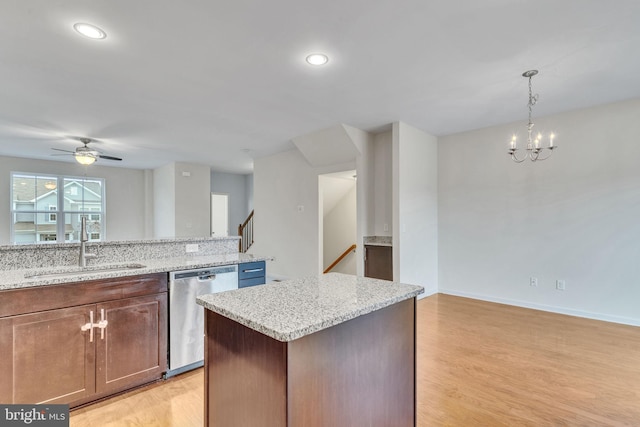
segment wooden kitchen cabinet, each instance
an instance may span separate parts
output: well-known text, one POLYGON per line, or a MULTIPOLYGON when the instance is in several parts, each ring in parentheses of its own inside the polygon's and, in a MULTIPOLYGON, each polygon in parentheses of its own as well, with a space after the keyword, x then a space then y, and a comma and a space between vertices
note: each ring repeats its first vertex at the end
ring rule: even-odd
POLYGON ((0 403, 66 403, 86 398, 94 393, 95 385, 95 345, 89 342, 89 335, 80 331, 80 327, 89 321, 89 313, 93 306, 81 306, 38 313, 15 316, 0 319, 0 372, 2 376, 0 383, 0 403))
POLYGON ((73 407, 161 378, 166 369, 167 333, 167 274, 153 274, 13 290, 0 292, 0 373, 0 403, 65 403, 73 407), (23 313, 30 304, 40 311, 34 313, 23 313))
POLYGON ((365 277, 374 278, 393 281, 393 277, 392 246, 365 245, 365 257, 364 268, 365 270, 364 275, 365 277))
POLYGON ((96 329, 96 392, 101 394, 116 392, 160 378, 166 370, 166 333, 161 332, 166 329, 167 293, 135 298, 131 298, 97 305, 97 313, 104 313, 104 317, 108 322, 103 339, 96 329), (162 348, 163 352, 158 351, 162 348))

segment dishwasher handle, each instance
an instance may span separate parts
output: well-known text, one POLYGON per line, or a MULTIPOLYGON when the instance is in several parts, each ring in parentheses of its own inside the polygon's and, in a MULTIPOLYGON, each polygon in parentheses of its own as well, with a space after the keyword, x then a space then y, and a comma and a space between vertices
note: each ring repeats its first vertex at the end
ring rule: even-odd
POLYGON ((197 278, 200 280, 206 280, 209 278, 208 280, 214 280, 217 275, 225 273, 232 273, 237 274, 237 265, 225 265, 227 266, 222 266, 200 269, 189 270, 179 271, 170 272, 170 281, 173 282, 180 279, 197 278))
POLYGON ((206 274, 208 275, 204 275, 198 276, 198 281, 202 281, 200 282, 207 281, 213 281, 216 279, 217 275, 215 274, 206 274))

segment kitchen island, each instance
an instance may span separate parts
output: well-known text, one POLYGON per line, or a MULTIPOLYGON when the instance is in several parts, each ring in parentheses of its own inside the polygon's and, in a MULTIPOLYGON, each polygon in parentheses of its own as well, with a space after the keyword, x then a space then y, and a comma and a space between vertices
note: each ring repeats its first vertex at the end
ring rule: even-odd
POLYGON ((415 298, 425 290, 419 286, 333 273, 198 297, 198 303, 206 308, 205 333, 205 424, 209 426, 357 426, 415 426, 415 298))

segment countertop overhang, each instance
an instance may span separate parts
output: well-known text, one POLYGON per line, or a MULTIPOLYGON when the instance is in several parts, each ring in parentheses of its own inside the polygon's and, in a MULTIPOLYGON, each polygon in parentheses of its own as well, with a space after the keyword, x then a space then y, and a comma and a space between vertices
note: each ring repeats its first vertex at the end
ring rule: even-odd
POLYGON ((336 273, 325 274, 280 282, 273 282, 266 285, 200 296, 196 299, 199 304, 212 311, 279 341, 288 342, 383 308, 416 296, 424 292, 424 288, 419 286, 336 273))

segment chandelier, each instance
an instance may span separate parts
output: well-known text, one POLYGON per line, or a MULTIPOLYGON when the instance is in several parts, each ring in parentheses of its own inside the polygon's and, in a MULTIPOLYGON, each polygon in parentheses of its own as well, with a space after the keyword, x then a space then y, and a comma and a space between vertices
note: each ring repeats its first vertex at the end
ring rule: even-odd
POLYGON ((534 139, 532 135, 534 124, 532 121, 532 108, 536 103, 538 99, 538 94, 532 95, 532 85, 531 81, 532 77, 538 74, 538 70, 528 70, 521 75, 529 79, 529 83, 528 120, 527 130, 528 134, 526 150, 521 158, 518 157, 517 139, 515 133, 511 140, 508 152, 514 162, 519 163, 523 162, 528 158, 533 162, 540 160, 545 160, 551 156, 553 150, 558 147, 554 145, 555 134, 551 133, 549 138, 548 146, 542 147, 542 134, 538 133, 534 139), (548 150, 547 154, 543 155, 544 150, 548 150))

